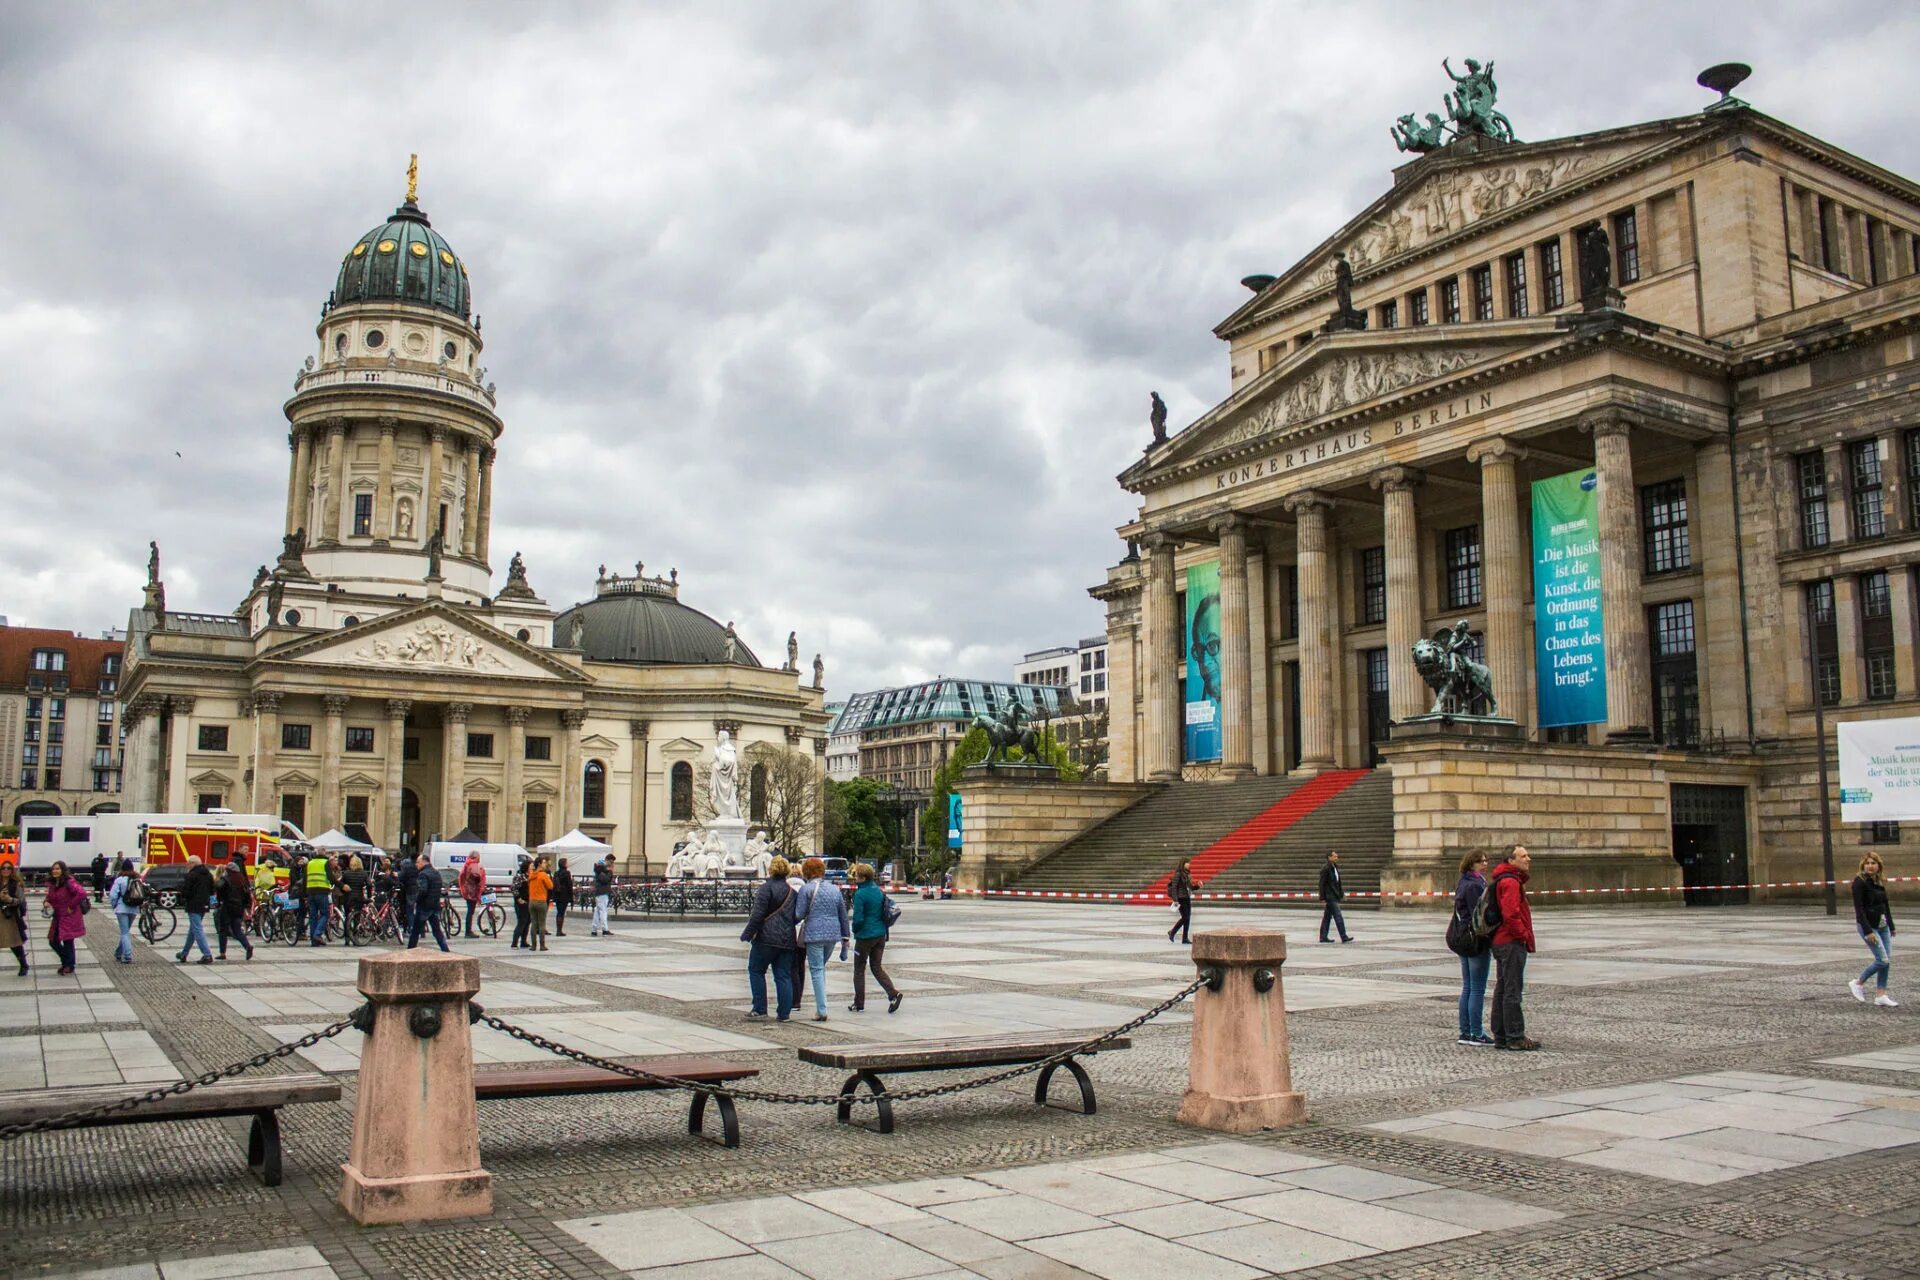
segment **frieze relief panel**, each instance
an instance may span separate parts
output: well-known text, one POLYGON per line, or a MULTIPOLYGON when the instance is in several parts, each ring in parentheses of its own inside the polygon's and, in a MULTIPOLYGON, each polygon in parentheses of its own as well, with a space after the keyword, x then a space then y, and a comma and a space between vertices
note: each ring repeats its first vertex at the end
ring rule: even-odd
POLYGON ((351 646, 343 645, 303 655, 306 661, 370 667, 397 668, 464 674, 546 677, 550 674, 528 663, 504 654, 479 637, 438 619, 426 619, 375 634, 351 646))
POLYGON ((1208 447, 1226 447, 1264 437, 1455 373, 1504 353, 1508 348, 1452 348, 1365 354, 1328 360, 1308 370, 1218 436, 1205 442, 1208 447))

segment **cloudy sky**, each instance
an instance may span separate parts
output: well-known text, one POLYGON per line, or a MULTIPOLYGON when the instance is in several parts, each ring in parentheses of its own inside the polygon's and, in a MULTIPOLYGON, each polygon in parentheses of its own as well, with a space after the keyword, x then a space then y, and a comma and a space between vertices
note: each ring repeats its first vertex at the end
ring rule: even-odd
POLYGON ((1400 111, 1439 109, 1442 55, 1497 58, 1501 106, 1530 141, 1689 112, 1711 99, 1692 79, 1708 63, 1739 58, 1757 67, 1741 95, 1771 113, 1905 175, 1920 174, 1910 76, 1920 46, 1915 5, 1490 5, 1034 3, 875 3, 370 6, 7 4, 0 16, 0 610, 16 623, 94 630, 123 624, 158 538, 172 608, 228 612, 279 542, 288 460, 282 407, 344 250, 400 200, 408 153, 421 153, 421 204, 468 263, 506 428, 496 481, 494 560, 523 550, 534 586, 559 608, 588 595, 596 564, 679 566, 686 602, 738 625, 766 657, 796 628, 805 654, 825 651, 832 696, 941 673, 1004 679, 1021 652, 1099 632, 1103 616, 1084 591, 1123 550, 1112 532, 1131 510, 1113 479, 1145 442, 1147 390, 1159 388, 1179 426, 1225 395, 1228 362, 1209 328, 1245 298, 1240 276, 1283 269, 1384 188, 1397 158, 1385 129, 1400 111))

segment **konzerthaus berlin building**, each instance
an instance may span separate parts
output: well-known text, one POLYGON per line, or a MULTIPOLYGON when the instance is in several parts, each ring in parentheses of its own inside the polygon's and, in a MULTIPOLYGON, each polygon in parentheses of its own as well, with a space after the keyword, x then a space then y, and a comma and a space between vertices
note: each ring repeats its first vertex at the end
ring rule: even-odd
MULTIPOLYGON (((1120 482, 1141 500, 1128 555, 1092 593, 1109 608, 1112 779, 1174 780, 1381 766, 1392 771, 1394 850, 1385 888, 1450 887, 1459 850, 1526 840, 1557 886, 1657 885, 1712 882, 1810 879, 1820 868, 1813 698, 1832 721, 1920 714, 1914 566, 1920 540, 1920 186, 1729 98, 1698 114, 1539 143, 1458 139, 1395 169, 1391 188, 1279 277, 1248 277, 1253 295, 1214 330, 1228 344, 1232 392, 1197 420, 1153 443, 1120 482), (1406 723, 1432 701, 1410 650, 1462 619, 1512 733, 1406 723), (1218 572, 1217 609, 1202 638, 1218 724, 1190 753, 1186 592, 1218 572), (1545 517, 1535 484, 1589 501, 1591 524, 1545 517)), ((1886 824, 1835 831, 1839 874, 1850 875, 1865 843, 1920 842, 1920 833, 1886 824)))

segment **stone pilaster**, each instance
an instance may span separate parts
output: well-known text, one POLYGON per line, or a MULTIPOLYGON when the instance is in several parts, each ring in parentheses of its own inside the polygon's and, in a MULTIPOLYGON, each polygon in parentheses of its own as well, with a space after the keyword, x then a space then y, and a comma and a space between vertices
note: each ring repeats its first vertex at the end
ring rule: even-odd
POLYGON ((1384 509, 1386 588, 1386 629, 1388 657, 1390 717, 1397 722, 1424 713, 1430 705, 1424 681, 1413 666, 1412 647, 1424 632, 1415 490, 1424 477, 1411 467, 1392 466, 1373 473, 1371 485, 1384 494, 1384 509))
POLYGON ((398 425, 397 417, 382 417, 379 422, 380 436, 378 451, 378 474, 373 531, 376 540, 383 543, 390 541, 394 534, 394 511, 393 470, 395 458, 395 441, 398 425))
POLYGON ((1154 534, 1144 540, 1148 555, 1146 672, 1148 781, 1176 781, 1180 778, 1182 750, 1181 690, 1175 665, 1178 648, 1179 623, 1174 578, 1174 541, 1168 535, 1154 534))
POLYGON ((1630 441, 1635 419, 1623 411, 1602 410, 1583 420, 1579 426, 1593 437, 1598 484, 1604 631, 1606 655, 1608 717, 1606 727, 1609 740, 1640 741, 1650 739, 1651 701, 1648 641, 1641 581, 1641 545, 1630 441))
POLYGON ((1528 672, 1532 657, 1526 642, 1526 596, 1527 568, 1522 555, 1520 535, 1521 506, 1515 465, 1525 451, 1502 437, 1476 443, 1468 450, 1468 457, 1481 467, 1483 568, 1486 618, 1486 659, 1491 672, 1497 714, 1511 719, 1524 728, 1531 724, 1532 710, 1527 696, 1528 672))
POLYGON ((323 544, 333 544, 339 540, 346 473, 345 444, 346 425, 343 419, 333 419, 327 425, 328 479, 325 508, 320 538, 316 540, 323 544))
POLYGON ((645 877, 647 856, 646 850, 647 790, 650 721, 644 720, 630 720, 629 725, 631 740, 632 762, 630 783, 628 861, 640 861, 640 873, 645 877))
POLYGON ((504 772, 505 789, 502 840, 524 844, 526 833, 525 823, 524 770, 526 723, 532 709, 524 706, 510 706, 505 709, 508 726, 504 772))
POLYGON ((284 533, 291 534, 304 523, 304 487, 308 482, 306 471, 310 456, 310 446, 305 431, 296 430, 289 433, 288 440, 291 452, 285 526, 284 533))
POLYGON ((496 451, 492 446, 482 447, 480 459, 480 490, 476 557, 484 564, 490 564, 490 529, 493 467, 496 451))
POLYGON ((325 695, 322 700, 325 714, 321 754, 321 784, 319 800, 318 829, 323 832, 339 825, 344 817, 341 793, 341 776, 344 747, 344 715, 350 699, 343 695, 325 695))
POLYGON ((563 825, 560 835, 572 830, 580 824, 582 807, 582 770, 583 766, 581 745, 582 727, 585 717, 584 710, 571 709, 560 712, 564 733, 564 772, 562 788, 563 807, 562 811, 563 825))
POLYGON ((1327 524, 1328 500, 1321 494, 1310 492, 1289 497, 1285 505, 1296 521, 1297 550, 1296 567, 1299 592, 1299 658, 1301 674, 1301 761, 1297 773, 1316 774, 1334 766, 1333 746, 1332 683, 1335 677, 1331 662, 1329 627, 1332 606, 1327 524))
POLYGON ((415 533, 423 546, 438 526, 442 490, 443 451, 447 433, 445 427, 436 426, 429 428, 427 444, 427 476, 426 485, 415 533))
POLYGON ((1703 600, 1698 619, 1704 624, 1695 644, 1705 660, 1699 677, 1705 687, 1704 724, 1732 741, 1744 740, 1748 734, 1739 571, 1735 537, 1731 452, 1724 437, 1702 443, 1696 451, 1695 483, 1689 510, 1689 537, 1693 559, 1702 571, 1703 600))
MULTIPOLYGON (((192 744, 193 731, 191 715, 197 699, 190 695, 169 695, 167 703, 170 712, 165 795, 160 803, 163 811, 186 812, 193 810, 192 796, 188 794, 186 759, 192 744)), ((83 741, 77 749, 87 749, 83 741)), ((70 763, 69 769, 77 768, 70 763)))
POLYGON ((1892 613, 1897 696, 1904 699, 1914 697, 1920 685, 1917 681, 1914 593, 1911 573, 1903 569, 1895 569, 1889 573, 1890 598, 1892 613))
POLYGON ((443 760, 444 771, 442 817, 442 839, 450 839, 464 827, 466 819, 465 799, 468 721, 472 707, 468 702, 452 702, 443 708, 444 733, 443 760))
POLYGON ((278 692, 256 691, 252 696, 255 726, 254 779, 251 790, 253 812, 278 815, 280 811, 275 759, 280 737, 279 711, 282 695, 278 692))
POLYGON ((397 855, 401 850, 401 818, 405 747, 405 722, 412 705, 411 700, 391 699, 386 702, 387 726, 384 780, 380 821, 383 845, 387 851, 397 855))
POLYGON ((1247 529, 1245 520, 1231 516, 1215 521, 1212 527, 1220 540, 1220 574, 1222 641, 1222 773, 1231 779, 1253 775, 1251 727, 1252 714, 1247 529))
POLYGON ((464 446, 465 470, 465 486, 463 498, 463 513, 459 546, 464 556, 477 559, 478 517, 480 502, 480 445, 472 439, 467 439, 464 446))
POLYGON ((1832 578, 1835 616, 1836 650, 1839 659, 1840 699, 1844 705, 1853 705, 1864 699, 1864 665, 1860 640, 1859 596, 1854 575, 1846 573, 1835 573, 1832 578))

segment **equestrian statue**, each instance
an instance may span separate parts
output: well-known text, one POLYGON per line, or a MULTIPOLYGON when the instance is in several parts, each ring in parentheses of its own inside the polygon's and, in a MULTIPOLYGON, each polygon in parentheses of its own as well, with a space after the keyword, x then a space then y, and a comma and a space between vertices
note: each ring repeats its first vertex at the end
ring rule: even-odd
POLYGON ((982 730, 988 738, 989 750, 985 762, 990 769, 996 762, 1005 763, 1008 751, 1016 747, 1020 749, 1025 759, 1040 763, 1040 734, 1033 726, 1021 702, 1015 698, 998 718, 990 718, 985 715, 976 715, 972 726, 982 730))

